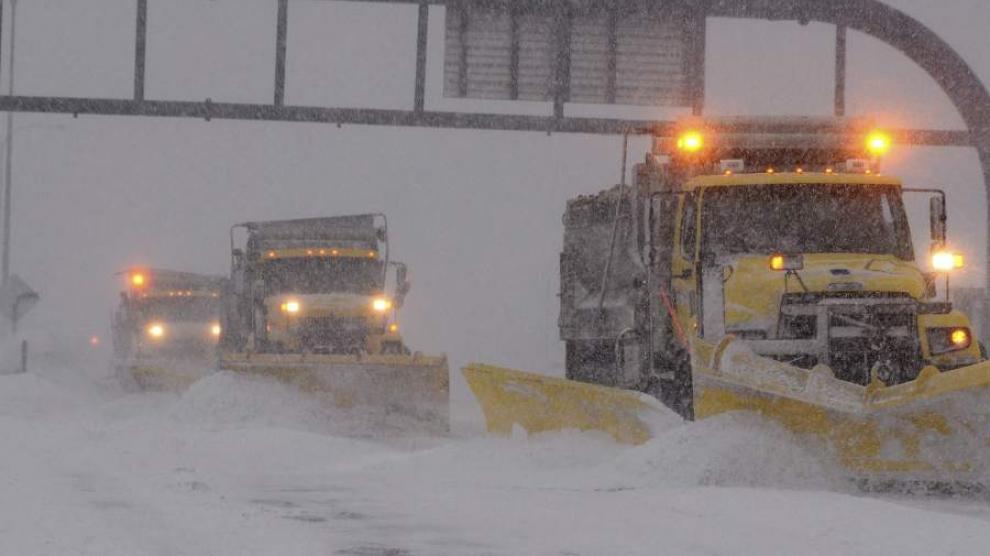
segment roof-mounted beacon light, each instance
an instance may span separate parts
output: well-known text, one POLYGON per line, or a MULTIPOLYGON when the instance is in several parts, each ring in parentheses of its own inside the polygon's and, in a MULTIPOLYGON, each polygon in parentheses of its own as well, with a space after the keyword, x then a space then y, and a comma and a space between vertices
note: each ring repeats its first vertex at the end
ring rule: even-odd
POLYGON ((867 150, 872 156, 877 157, 881 156, 887 153, 891 146, 891 137, 885 133, 878 131, 874 131, 867 136, 866 145, 867 150))
POLYGON ((679 151, 687 153, 698 153, 704 146, 704 137, 700 132, 691 130, 684 133, 679 136, 676 144, 679 151))

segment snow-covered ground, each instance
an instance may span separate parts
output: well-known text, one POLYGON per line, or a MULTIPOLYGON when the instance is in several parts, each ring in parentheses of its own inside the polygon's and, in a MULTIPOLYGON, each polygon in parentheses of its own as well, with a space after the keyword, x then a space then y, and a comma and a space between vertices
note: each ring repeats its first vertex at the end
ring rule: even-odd
POLYGON ((562 555, 645 554, 985 554, 990 543, 990 507, 986 500, 863 495, 848 487, 792 443, 786 433, 752 419, 732 417, 672 427, 646 446, 627 448, 592 434, 564 433, 534 438, 493 439, 479 433, 467 400, 455 400, 456 435, 448 439, 378 438, 360 434, 355 424, 277 384, 220 373, 209 376, 182 394, 127 394, 118 389, 103 372, 48 362, 23 375, 0 375, 0 554, 195 555, 296 554, 394 555, 535 554, 562 555))

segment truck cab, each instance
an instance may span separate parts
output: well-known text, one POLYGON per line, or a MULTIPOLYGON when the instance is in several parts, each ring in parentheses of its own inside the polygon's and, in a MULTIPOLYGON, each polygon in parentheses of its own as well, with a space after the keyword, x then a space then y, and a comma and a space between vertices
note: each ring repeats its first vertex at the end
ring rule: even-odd
POLYGON ((687 180, 680 201, 676 242, 686 247, 672 260, 672 286, 682 324, 710 336, 727 333, 749 342, 756 352, 804 368, 825 364, 841 379, 865 385, 876 371, 882 381, 893 384, 913 380, 924 366, 933 365, 945 371, 980 361, 980 351, 964 315, 947 304, 934 301, 934 276, 925 273, 917 263, 904 203, 902 183, 895 178, 869 173, 803 171, 702 176, 687 180), (713 287, 713 296, 722 298, 723 313, 706 321, 713 330, 705 332, 704 310, 689 301, 694 296, 704 298, 691 274, 704 265, 722 281, 713 287))
POLYGON ((234 226, 231 235, 233 262, 233 291, 229 292, 228 314, 234 325, 228 338, 233 349, 271 353, 314 353, 347 355, 408 353, 400 335, 397 313, 409 288, 405 264, 389 261, 387 227, 384 215, 357 215, 336 217, 247 223, 234 226), (237 245, 238 234, 244 247, 237 245))
POLYGON ((967 318, 936 292, 936 284, 962 266, 962 256, 952 251, 947 240, 944 193, 934 189, 912 189, 882 172, 881 161, 892 140, 866 120, 805 120, 797 121, 685 120, 674 130, 657 135, 644 162, 636 166, 634 186, 622 185, 568 201, 561 267, 561 337, 566 343, 568 378, 650 392, 685 414, 690 414, 692 337, 714 342, 731 334, 757 354, 805 369, 828 369, 836 378, 864 386, 876 380, 892 386, 912 380, 927 366, 946 372, 984 359, 967 318), (930 210, 932 273, 918 263, 904 201, 907 194, 928 197, 930 210))

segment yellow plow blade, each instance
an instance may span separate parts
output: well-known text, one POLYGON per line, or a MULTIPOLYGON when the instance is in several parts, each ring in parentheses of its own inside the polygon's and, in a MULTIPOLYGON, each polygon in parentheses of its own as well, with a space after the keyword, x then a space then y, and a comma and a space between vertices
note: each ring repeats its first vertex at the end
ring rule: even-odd
POLYGON ((446 358, 420 355, 372 355, 364 356, 301 354, 224 354, 221 359, 221 369, 247 374, 274 378, 297 387, 303 392, 317 396, 340 408, 379 411, 400 419, 411 428, 432 434, 445 434, 449 429, 449 372, 446 358))
POLYGON ((751 411, 777 422, 832 456, 839 465, 854 477, 871 480, 943 482, 983 482, 990 476, 990 361, 942 373, 933 367, 924 369, 916 380, 891 387, 878 383, 865 387, 836 379, 828 368, 821 367, 808 371, 756 355, 728 336, 716 346, 699 344, 693 367, 695 414, 699 419, 730 411, 751 411))
POLYGON ((660 418, 670 418, 670 413, 654 399, 643 394, 503 368, 480 364, 469 364, 461 370, 484 412, 489 433, 509 436, 516 425, 532 434, 563 429, 594 430, 606 432, 619 442, 634 444, 644 443, 653 436, 651 423, 660 418))
POLYGON ((205 376, 215 367, 215 360, 206 359, 199 361, 139 357, 124 363, 119 363, 118 373, 125 375, 139 388, 143 390, 166 391, 179 391, 186 390, 191 385, 205 376))
MULTIPOLYGON (((865 387, 836 379, 829 368, 802 369, 753 354, 744 344, 727 337, 716 345, 695 339, 693 365, 694 410, 697 420, 732 411, 754 412, 789 429, 806 447, 845 470, 850 477, 871 481, 985 484, 990 478, 990 361, 943 373, 927 367, 915 381, 889 387, 876 383, 865 387)), ((490 433, 508 435, 517 426, 530 433, 569 429, 604 431, 622 443, 639 444, 652 439, 655 419, 670 419, 671 412, 643 394, 473 363, 462 370, 483 411, 490 433)))

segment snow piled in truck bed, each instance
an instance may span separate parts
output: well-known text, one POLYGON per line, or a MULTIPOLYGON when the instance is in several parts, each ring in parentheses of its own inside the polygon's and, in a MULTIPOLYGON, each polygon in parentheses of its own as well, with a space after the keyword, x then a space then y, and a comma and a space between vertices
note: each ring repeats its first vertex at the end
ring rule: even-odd
POLYGON ((224 373, 212 374, 182 394, 124 394, 107 385, 105 378, 78 371, 51 369, 25 375, 0 375, 0 502, 0 554, 354 554, 549 554, 984 553, 990 537, 990 512, 977 500, 866 497, 851 490, 794 442, 786 431, 752 418, 728 415, 693 424, 669 426, 643 447, 622 447, 603 435, 574 432, 507 438, 404 439, 372 435, 362 418, 332 410, 281 384, 224 373))

